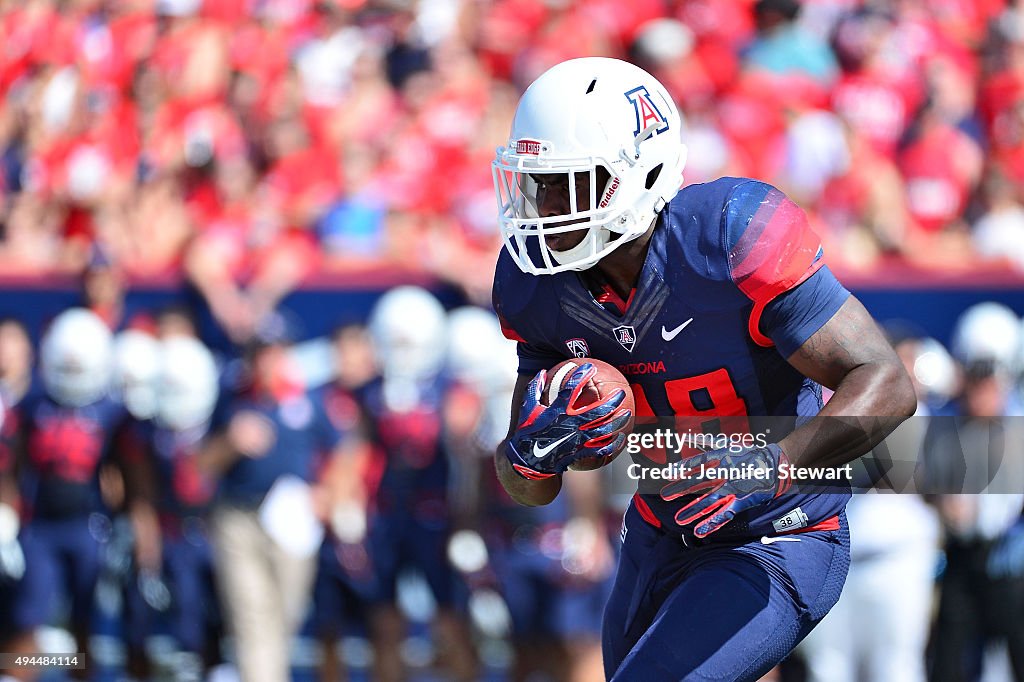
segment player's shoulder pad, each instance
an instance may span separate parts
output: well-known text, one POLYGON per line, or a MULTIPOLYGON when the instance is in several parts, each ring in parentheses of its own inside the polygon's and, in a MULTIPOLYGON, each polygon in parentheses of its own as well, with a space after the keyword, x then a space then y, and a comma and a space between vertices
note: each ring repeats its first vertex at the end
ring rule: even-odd
POLYGON ((555 275, 532 275, 524 272, 520 269, 506 249, 502 248, 497 261, 492 291, 492 304, 501 324, 502 333, 511 340, 525 342, 534 335, 532 329, 536 320, 543 317, 546 311, 544 297, 539 295, 540 291, 550 284, 555 275))
POLYGON ((726 211, 734 188, 748 181, 740 178, 725 177, 709 182, 690 185, 682 188, 666 207, 667 242, 665 246, 669 262, 681 261, 686 263, 689 270, 698 274, 705 279, 720 282, 729 282, 731 278, 723 234, 726 211))
POLYGON ((810 226, 805 212, 778 189, 766 183, 754 180, 747 180, 734 185, 723 208, 722 239, 731 279, 746 296, 757 303, 764 303, 802 282, 823 264, 821 242, 810 226))

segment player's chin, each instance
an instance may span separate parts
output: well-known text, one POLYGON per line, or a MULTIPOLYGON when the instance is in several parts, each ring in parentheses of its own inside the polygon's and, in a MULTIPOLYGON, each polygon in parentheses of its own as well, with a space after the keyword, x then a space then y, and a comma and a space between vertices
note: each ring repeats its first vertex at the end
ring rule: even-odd
MULTIPOLYGON (((581 243, 586 237, 586 229, 581 229, 554 234, 548 234, 544 237, 546 246, 553 251, 568 251, 581 243)), ((549 227, 557 228, 584 223, 587 221, 584 219, 554 223, 549 227)))

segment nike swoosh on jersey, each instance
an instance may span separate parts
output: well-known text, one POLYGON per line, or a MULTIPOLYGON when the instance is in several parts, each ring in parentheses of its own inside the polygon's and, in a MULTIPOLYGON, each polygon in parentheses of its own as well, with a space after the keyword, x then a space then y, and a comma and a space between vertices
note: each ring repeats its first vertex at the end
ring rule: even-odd
POLYGON ((801 538, 791 537, 778 537, 762 536, 760 540, 761 543, 767 545, 772 544, 776 542, 797 542, 801 541, 801 538))
POLYGON ((663 340, 670 341, 673 339, 694 320, 691 317, 680 325, 672 330, 667 330, 663 325, 661 332, 663 340))
POLYGON ((546 457, 549 453, 562 443, 573 437, 575 434, 571 433, 551 443, 546 446, 542 447, 535 443, 533 450, 533 455, 538 459, 546 457))

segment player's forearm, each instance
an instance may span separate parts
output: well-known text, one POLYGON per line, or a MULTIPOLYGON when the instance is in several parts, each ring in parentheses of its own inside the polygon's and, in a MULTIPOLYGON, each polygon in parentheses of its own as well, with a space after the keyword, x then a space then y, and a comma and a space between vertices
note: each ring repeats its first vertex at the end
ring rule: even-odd
POLYGON ((5 504, 17 509, 20 507, 20 497, 16 478, 8 474, 0 474, 0 504, 5 504))
POLYGON ((335 449, 332 456, 320 476, 319 481, 328 494, 331 505, 354 502, 364 504, 367 496, 364 481, 364 472, 371 456, 370 445, 360 437, 345 438, 335 449))
POLYGON ((542 506, 550 503, 558 494, 561 488, 562 480, 561 474, 542 480, 529 480, 517 474, 504 454, 505 444, 504 440, 499 446, 495 454, 495 466, 498 478, 504 488, 513 499, 520 504, 527 506, 542 506))
POLYGON ((228 469, 242 456, 240 452, 231 446, 226 436, 220 434, 211 438, 199 451, 196 456, 196 465, 200 472, 207 477, 214 478, 221 476, 228 469))
POLYGON ((129 506, 129 518, 133 531, 133 535, 136 540, 135 555, 140 567, 147 570, 158 571, 162 560, 162 536, 158 516, 155 508, 148 501, 136 500, 129 506))
POLYGON ((853 369, 840 381, 833 396, 817 416, 780 441, 780 445, 792 464, 799 466, 841 466, 868 452, 916 410, 916 398, 912 384, 901 363, 893 357, 893 360, 866 364, 853 369))

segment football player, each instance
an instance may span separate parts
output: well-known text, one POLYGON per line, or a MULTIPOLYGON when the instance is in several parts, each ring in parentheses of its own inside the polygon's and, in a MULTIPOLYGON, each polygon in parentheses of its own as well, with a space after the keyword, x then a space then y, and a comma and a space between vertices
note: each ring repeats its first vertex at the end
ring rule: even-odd
POLYGON ((434 296, 419 287, 405 286, 390 290, 375 304, 368 325, 380 374, 358 393, 368 417, 371 443, 381 456, 370 468, 377 470, 371 494, 368 534, 371 560, 378 585, 371 616, 375 652, 374 680, 403 679, 400 647, 406 630, 396 604, 398 575, 413 568, 423 574, 439 607, 433 629, 438 648, 445 656, 450 679, 476 679, 475 655, 466 625, 457 610, 457 576, 445 556, 451 521, 448 494, 451 462, 443 445, 442 406, 447 383, 442 376, 446 339, 446 319, 444 309, 434 296))
POLYGON ((326 537, 320 549, 314 587, 311 626, 321 644, 322 656, 318 679, 332 682, 349 679, 348 662, 339 649, 339 640, 350 631, 357 631, 365 624, 368 602, 375 586, 366 539, 366 498, 365 472, 369 451, 365 414, 358 400, 358 391, 376 375, 372 346, 366 329, 360 325, 347 325, 335 331, 332 337, 335 376, 333 381, 322 388, 322 400, 327 417, 339 432, 347 434, 348 447, 352 453, 346 467, 330 466, 335 460, 330 459, 320 464, 327 469, 319 477, 327 483, 329 513, 326 537))
POLYGON ((938 494, 931 497, 942 525, 945 566, 941 576, 935 626, 929 648, 934 652, 929 679, 941 682, 988 677, 995 662, 984 654, 988 645, 1005 642, 1014 679, 1024 679, 1024 628, 1019 617, 1024 589, 1024 578, 1018 570, 1000 570, 998 556, 1022 523, 1024 464, 1017 449, 1024 436, 1020 407, 1014 388, 1017 354, 1021 346, 1020 320, 1013 310, 994 301, 972 305, 960 315, 954 329, 950 350, 960 365, 963 379, 958 396, 946 408, 956 418, 931 420, 924 439, 923 482, 938 494))
POLYGON ((9 616, 18 635, 6 644, 7 651, 38 651, 33 634, 38 627, 55 623, 64 598, 71 603, 70 628, 77 641, 78 651, 87 651, 89 623, 100 566, 101 542, 94 513, 104 511, 99 489, 99 471, 111 448, 111 439, 126 417, 123 409, 109 397, 112 366, 112 338, 108 327, 92 311, 74 307, 57 316, 43 337, 40 355, 43 392, 31 393, 16 406, 19 430, 15 467, 3 473, 7 480, 0 485, 11 506, 19 510, 23 523, 19 535, 26 565, 9 616))
POLYGON ((508 436, 494 457, 502 485, 520 503, 543 506, 558 496, 564 471, 579 458, 609 455, 623 445, 629 414, 618 391, 585 408, 572 402, 578 389, 596 370, 586 363, 572 374, 549 406, 540 403, 548 369, 570 356, 595 356, 623 369, 632 386, 638 417, 681 416, 697 420, 704 431, 726 417, 785 416, 801 425, 786 434, 760 432, 765 442, 731 450, 686 451, 674 479, 641 486, 626 513, 616 581, 603 618, 603 654, 606 677, 614 680, 757 679, 785 657, 837 601, 849 563, 849 538, 844 515, 848 491, 808 493, 778 474, 792 467, 825 467, 830 474, 868 450, 915 410, 914 390, 904 368, 865 309, 824 266, 820 244, 801 209, 776 188, 751 179, 727 178, 680 189, 686 152, 677 108, 659 81, 630 63, 604 58, 582 58, 558 64, 540 76, 524 93, 516 110, 508 145, 499 149, 493 167, 504 248, 496 267, 493 302, 508 336, 519 341, 520 365, 508 436), (744 474, 713 479, 698 475, 710 465, 744 474), (822 409, 821 386, 836 392, 822 409), (873 415, 874 419, 838 418, 844 415, 873 415))
POLYGON ((138 487, 146 492, 136 504, 150 504, 154 523, 135 527, 137 588, 129 593, 129 643, 144 644, 164 626, 175 643, 174 655, 152 663, 172 668, 167 672, 176 680, 201 680, 209 632, 213 630, 218 618, 211 549, 206 528, 207 512, 215 490, 215 483, 200 472, 197 461, 202 444, 208 435, 219 391, 217 366, 209 350, 197 339, 182 335, 154 342, 156 355, 152 397, 152 420, 136 424, 135 433, 142 446, 132 450, 137 458, 147 458, 148 466, 137 460, 134 468, 151 475, 138 487), (152 592, 161 583, 166 583, 167 596, 152 592))

